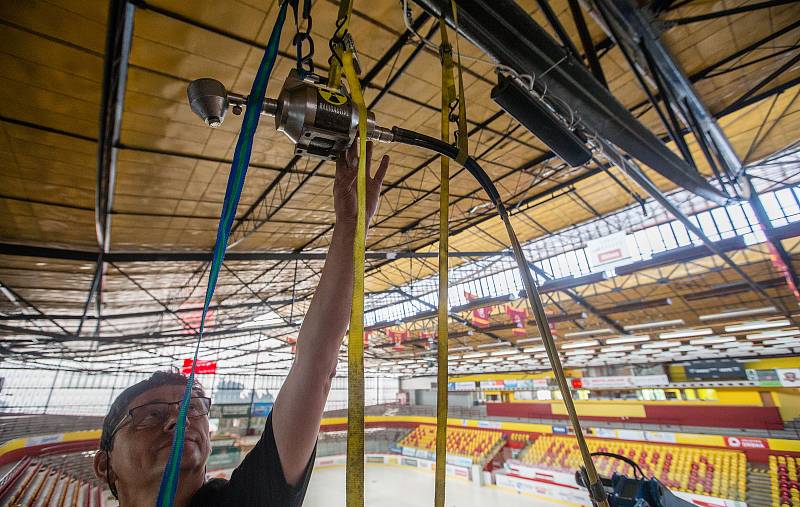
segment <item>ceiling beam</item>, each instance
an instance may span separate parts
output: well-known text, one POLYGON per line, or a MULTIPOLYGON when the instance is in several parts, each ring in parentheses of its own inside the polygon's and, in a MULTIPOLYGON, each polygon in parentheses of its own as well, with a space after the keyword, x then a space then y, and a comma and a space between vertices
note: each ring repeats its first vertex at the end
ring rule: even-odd
MULTIPOLYGON (((607 28, 612 31, 618 45, 623 45, 647 61, 649 69, 660 89, 660 95, 669 111, 672 106, 679 112, 685 124, 689 126, 699 143, 707 145, 716 157, 723 174, 733 179, 741 169, 741 162, 726 136, 707 109, 693 88, 689 80, 661 41, 659 35, 653 28, 640 10, 629 0, 610 2, 606 0, 595 0, 598 10, 607 28)), ((714 160, 709 158, 709 164, 714 167, 714 160)))
MULTIPOLYGON (((110 252, 104 255, 104 262, 117 263, 140 262, 210 262, 214 253, 207 251, 172 251, 135 251, 133 252, 110 252)), ((94 261, 97 257, 96 253, 88 250, 66 249, 6 243, 0 243, 0 255, 43 258, 73 261, 94 261)), ((225 262, 244 261, 326 260, 327 252, 285 251, 256 251, 254 252, 227 252, 225 262)), ((427 258, 436 258, 439 252, 397 251, 366 251, 366 259, 383 260, 427 258)), ((451 258, 477 258, 510 255, 506 252, 478 251, 455 251, 448 253, 451 258)))
MULTIPOLYGON (((109 5, 103 72, 102 91, 99 119, 99 131, 97 151, 97 178, 95 196, 95 220, 98 249, 95 271, 83 311, 85 316, 93 296, 96 302, 96 312, 98 316, 102 314, 102 294, 106 265, 103 259, 110 249, 111 237, 111 216, 116 178, 118 149, 121 133, 121 126, 126 88, 127 74, 134 28, 135 6, 126 0, 110 0, 109 5)), ((79 324, 76 334, 80 335, 83 325, 83 319, 79 324)), ((95 334, 99 333, 101 322, 98 318, 95 334)))

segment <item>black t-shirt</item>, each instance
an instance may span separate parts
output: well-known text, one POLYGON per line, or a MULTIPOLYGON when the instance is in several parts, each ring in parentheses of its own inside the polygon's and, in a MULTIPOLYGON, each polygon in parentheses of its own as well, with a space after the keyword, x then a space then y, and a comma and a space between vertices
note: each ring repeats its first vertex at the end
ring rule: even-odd
POLYGON ((220 479, 213 479, 204 484, 193 496, 190 507, 228 506, 233 507, 298 507, 302 505, 312 470, 316 449, 312 453, 303 475, 295 487, 287 484, 281 465, 272 427, 271 413, 267 419, 264 431, 258 443, 247 455, 239 466, 233 471, 230 480, 220 479))

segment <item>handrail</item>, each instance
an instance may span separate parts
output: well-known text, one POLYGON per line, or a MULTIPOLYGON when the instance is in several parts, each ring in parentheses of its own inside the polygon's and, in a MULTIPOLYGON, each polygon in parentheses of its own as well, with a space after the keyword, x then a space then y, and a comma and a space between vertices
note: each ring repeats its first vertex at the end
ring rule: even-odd
MULTIPOLYGON (((42 465, 38 463, 33 467, 32 473, 28 477, 23 483, 20 489, 10 500, 9 504, 13 505, 14 504, 23 497, 32 480, 36 477, 42 465)), ((29 470, 32 467, 28 467, 29 470)))
POLYGON ((64 507, 65 502, 67 494, 69 490, 70 486, 73 482, 78 480, 70 476, 66 482, 61 492, 57 507, 64 507))
POLYGON ((38 497, 44 488, 48 481, 55 471, 48 466, 44 466, 40 471, 40 474, 42 474, 42 478, 38 483, 36 489, 33 494, 30 500, 30 505, 35 505, 38 497))
POLYGON ((32 460, 29 456, 26 456, 16 464, 14 466, 0 481, 0 499, 4 497, 24 472, 32 460))

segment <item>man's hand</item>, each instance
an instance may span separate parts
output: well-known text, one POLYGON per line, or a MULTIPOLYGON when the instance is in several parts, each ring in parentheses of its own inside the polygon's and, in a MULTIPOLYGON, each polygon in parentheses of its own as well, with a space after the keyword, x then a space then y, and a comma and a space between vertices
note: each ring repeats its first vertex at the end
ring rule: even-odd
MULTIPOLYGON (((355 223, 357 216, 357 206, 356 183, 358 168, 358 151, 359 141, 357 138, 348 150, 342 153, 336 160, 336 173, 334 185, 334 205, 337 223, 355 223)), ((382 181, 387 171, 389 160, 388 155, 384 155, 374 176, 370 176, 373 143, 368 140, 366 149, 367 163, 366 170, 367 174, 366 217, 367 226, 377 210, 378 206, 382 181)))

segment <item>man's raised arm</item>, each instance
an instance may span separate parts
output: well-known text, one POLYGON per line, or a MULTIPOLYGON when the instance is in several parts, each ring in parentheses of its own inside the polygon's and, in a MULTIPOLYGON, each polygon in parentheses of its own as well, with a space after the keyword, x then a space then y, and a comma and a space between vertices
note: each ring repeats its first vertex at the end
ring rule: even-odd
MULTIPOLYGON (((334 205, 336 213, 336 222, 331 243, 319 283, 299 332, 295 360, 273 408, 272 417, 274 435, 285 477, 289 484, 295 485, 302 476, 315 445, 324 408, 336 368, 339 350, 349 321, 353 288, 353 246, 357 208, 356 203, 357 141, 337 161, 334 188, 334 205)), ((373 143, 367 143, 367 224, 377 209, 381 184, 390 160, 385 155, 373 177, 369 177, 373 143)))

